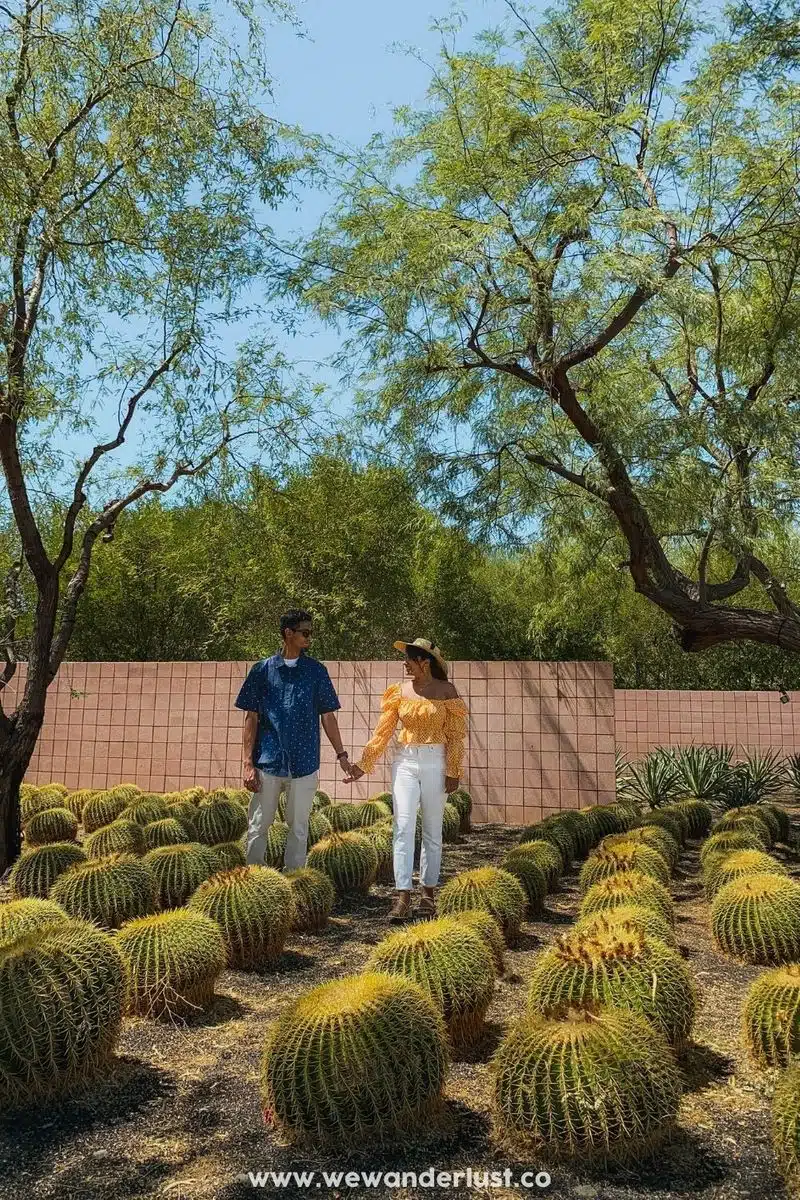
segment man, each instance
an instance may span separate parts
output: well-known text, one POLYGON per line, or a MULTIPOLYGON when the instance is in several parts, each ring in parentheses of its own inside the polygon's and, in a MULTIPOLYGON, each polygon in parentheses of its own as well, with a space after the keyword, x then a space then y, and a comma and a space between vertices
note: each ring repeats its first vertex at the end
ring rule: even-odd
POLYGON ((320 751, 320 721, 346 776, 351 770, 347 753, 343 748, 336 713, 341 706, 325 666, 306 655, 313 632, 311 615, 303 610, 290 610, 281 619, 281 652, 252 666, 234 704, 246 713, 243 736, 243 762, 244 786, 254 793, 249 804, 246 863, 263 866, 268 830, 275 816, 281 790, 286 790, 286 820, 289 827, 285 856, 286 870, 302 867, 306 859, 309 816, 319 779, 320 751))

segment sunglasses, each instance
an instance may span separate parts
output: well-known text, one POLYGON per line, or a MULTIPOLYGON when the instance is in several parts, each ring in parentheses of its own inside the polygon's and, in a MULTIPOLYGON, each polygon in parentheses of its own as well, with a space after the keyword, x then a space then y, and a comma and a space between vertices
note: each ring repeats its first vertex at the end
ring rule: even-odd
POLYGON ((296 628, 291 631, 303 637, 309 638, 313 637, 313 630, 309 629, 296 628))

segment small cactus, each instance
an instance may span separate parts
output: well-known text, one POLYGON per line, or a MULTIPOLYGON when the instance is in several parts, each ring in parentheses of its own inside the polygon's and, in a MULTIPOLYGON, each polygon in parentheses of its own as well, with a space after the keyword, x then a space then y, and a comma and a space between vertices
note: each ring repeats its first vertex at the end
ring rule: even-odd
POLYGON ((628 825, 629 818, 619 810, 617 806, 597 804, 580 810, 584 820, 588 824, 591 834, 591 846, 596 845, 601 841, 603 837, 625 832, 628 825))
POLYGON ((443 810, 442 829, 442 841, 446 844, 454 844, 459 842, 461 833, 461 819, 458 810, 449 801, 445 803, 443 810))
POLYGON ((124 821, 120 819, 100 828, 85 839, 84 847, 89 857, 93 859, 106 857, 114 853, 127 853, 141 855, 145 853, 144 827, 134 822, 124 821))
POLYGON ((508 855, 526 855, 532 858, 545 876, 548 892, 555 892, 559 886, 563 864, 561 853, 553 843, 542 839, 521 843, 513 850, 508 855))
POLYGON ((608 930, 598 929, 590 936, 574 932, 558 939, 535 960, 529 984, 528 1000, 529 1010, 548 1016, 566 1008, 600 1004, 629 1009, 651 1021, 674 1046, 681 1047, 690 1035, 696 1008, 695 991, 687 967, 676 950, 655 939, 646 938, 640 931, 611 926, 608 930))
POLYGON ((119 815, 120 819, 137 823, 143 826, 150 824, 168 815, 169 811, 168 806, 158 797, 143 797, 127 805, 119 815))
POLYGON ((580 917, 573 927, 575 935, 591 937, 600 932, 609 932, 616 928, 623 934, 638 932, 649 938, 655 938, 672 947, 676 944, 675 932, 669 922, 656 910, 639 905, 630 904, 605 909, 580 917))
POLYGON ((407 1139, 429 1128, 432 1115, 439 1109, 448 1060, 446 1030, 441 1016, 419 986, 405 979, 381 974, 364 974, 323 984, 288 1004, 273 1026, 265 1045, 262 1062, 262 1096, 265 1118, 293 1141, 339 1149, 407 1139))
POLYGON ((24 828, 33 816, 59 803, 59 799, 54 797, 49 793, 42 793, 41 789, 28 785, 23 784, 20 788, 20 813, 21 823, 24 828))
POLYGON ((127 964, 129 973, 128 1011, 132 1014, 153 1018, 164 1016, 170 1018, 185 1016, 209 1006, 213 999, 216 979, 226 966, 227 956, 222 933, 217 923, 200 912, 179 908, 172 911, 142 917, 125 924, 116 936, 116 942, 127 964))
POLYGON ((501 1045, 492 1064, 495 1082, 494 1103, 498 1133, 535 1157, 544 1154, 561 1158, 636 1159, 647 1153, 672 1129, 682 1091, 680 1071, 666 1041, 650 1023, 626 1009, 600 1009, 593 1011, 567 1011, 552 1019, 533 1014, 520 1021, 501 1045))
POLYGON ((376 883, 390 883, 394 880, 393 867, 393 832, 391 820, 362 828, 358 831, 368 839, 375 848, 378 858, 378 864, 376 876, 376 883))
POLYGON ((633 841, 627 841, 615 847, 607 847, 605 842, 587 859, 580 871, 579 884, 581 890, 584 894, 596 883, 615 874, 627 871, 636 871, 650 876, 666 887, 670 879, 669 867, 660 853, 644 844, 633 841))
POLYGON ((709 859, 715 856, 741 850, 750 849, 766 852, 767 848, 766 840, 760 834, 747 830, 730 830, 712 834, 704 843, 700 851, 700 866, 704 869, 709 859))
POLYGON ((244 847, 241 842, 231 842, 218 844, 210 848, 215 861, 215 867, 216 871, 230 870, 236 867, 244 867, 246 863, 246 856, 244 847))
POLYGON ((187 843, 156 848, 146 854, 143 860, 152 873, 155 882, 157 906, 163 909, 177 908, 183 906, 197 888, 215 872, 217 865, 214 855, 210 848, 198 843, 187 843))
POLYGON ((330 878, 337 893, 366 892, 375 880, 378 867, 378 854, 376 848, 367 836, 358 832, 335 833, 319 842, 308 851, 306 866, 323 871, 330 878))
POLYGON ((369 800, 357 806, 358 810, 358 827, 366 827, 385 820, 392 818, 392 810, 390 806, 379 800, 369 800))
POLYGON ((111 938, 86 923, 58 919, 0 944, 0 1106, 4 1110, 66 1094, 101 1073, 109 1063, 119 1035, 127 979, 123 962, 111 938))
POLYGON ((330 805, 325 809, 325 814, 335 832, 343 832, 352 831, 360 825, 360 810, 362 806, 356 803, 344 802, 337 802, 330 805))
POLYGON ((456 919, 444 917, 433 921, 418 922, 389 936, 374 948, 364 970, 402 976, 420 985, 443 1015, 453 1046, 460 1049, 470 1046, 483 1035, 485 1015, 494 994, 495 972, 491 949, 478 933, 456 919))
POLYGON ((267 833, 264 860, 264 865, 277 869, 283 867, 289 829, 285 821, 275 818, 270 825, 267 833))
POLYGON ((36 898, 28 898, 0 903, 0 946, 5 942, 12 941, 46 926, 69 919, 68 915, 62 907, 53 901, 36 898))
POLYGON ((663 827, 670 833, 680 846, 684 845, 686 838, 685 834, 688 827, 688 819, 664 808, 660 808, 646 813, 641 818, 641 823, 643 827, 650 825, 663 827))
POLYGON ((380 802, 388 806, 390 810, 393 810, 393 796, 391 791, 385 791, 369 798, 372 801, 380 802))
POLYGON ((188 903, 188 909, 200 912, 216 921, 222 932, 228 955, 228 965, 234 969, 255 970, 273 966, 280 959, 294 916, 294 900, 290 883, 277 871, 267 867, 251 866, 237 868, 217 874, 198 888, 188 903))
POLYGON ((580 908, 580 915, 584 916, 621 905, 641 905, 655 910, 673 927, 675 922, 674 904, 668 890, 656 880, 637 871, 619 873, 597 883, 584 895, 580 908))
POLYGON ((322 811, 316 812, 312 811, 309 816, 308 823, 308 829, 307 846, 312 846, 324 838, 329 836, 333 832, 333 828, 327 818, 322 811))
POLYGON ((9 880, 12 896, 16 899, 31 897, 47 898, 53 884, 60 875, 75 865, 86 861, 86 855, 83 849, 75 843, 52 843, 25 851, 17 860, 12 869, 9 880))
POLYGON ((121 816, 127 805, 126 797, 117 795, 114 791, 103 790, 94 793, 85 803, 82 812, 81 821, 87 834, 110 824, 121 816))
POLYGON ((771 849, 775 839, 769 822, 763 813, 752 807, 747 806, 742 808, 729 810, 713 827, 713 833, 732 832, 751 832, 760 837, 765 843, 765 849, 771 849))
POLYGON ((460 922, 477 932, 488 946, 492 954, 496 975, 502 976, 505 969, 505 942, 501 928, 496 919, 485 910, 476 908, 464 910, 454 913, 450 919, 460 922))
POLYGON ((63 800, 62 806, 70 811, 80 824, 83 810, 86 803, 95 793, 95 789, 83 789, 70 792, 63 800))
POLYGON ((72 917, 84 919, 102 928, 116 929, 129 920, 153 911, 155 901, 153 877, 142 859, 129 855, 113 855, 103 859, 91 859, 74 867, 56 880, 51 890, 51 897, 72 917))
POLYGON ((678 867, 680 859, 680 845, 664 827, 650 825, 631 829, 623 834, 611 836, 603 839, 603 847, 614 848, 628 841, 638 842, 658 852, 666 862, 671 873, 678 867))
POLYGON ((562 871, 569 870, 573 861, 577 856, 577 850, 573 836, 566 825, 556 823, 550 822, 540 822, 536 824, 524 827, 520 839, 520 843, 538 840, 548 841, 558 849, 562 862, 562 871))
POLYGON ((698 798, 689 797, 674 803, 671 807, 686 817, 689 827, 689 837, 693 839, 705 837, 710 830, 713 818, 713 811, 709 804, 698 798))
POLYGON ((200 843, 211 846, 234 841, 243 836, 247 828, 247 817, 241 806, 234 801, 227 799, 212 801, 210 799, 198 808, 196 816, 196 838, 200 843))
POLYGON ((71 842, 76 840, 78 829, 78 820, 68 808, 52 808, 43 810, 32 817, 25 829, 25 841, 27 846, 39 846, 55 842, 71 842))
POLYGON ((784 808, 777 804, 771 803, 764 803, 760 806, 763 811, 771 813, 777 822, 778 832, 776 840, 784 844, 788 844, 791 836, 791 822, 789 814, 784 808))
MULTIPOLYGON (((312 802, 312 810, 317 811, 320 809, 327 808, 331 803, 331 798, 329 794, 323 790, 317 789, 312 802)), ((381 796, 376 798, 382 799, 385 797, 381 796)))
POLYGON ((146 849, 151 850, 161 846, 183 844, 192 839, 195 831, 192 825, 174 817, 164 817, 142 827, 146 849))
POLYGON ((168 806, 166 816, 180 821, 189 828, 193 837, 196 833, 197 809, 195 804, 188 800, 183 799, 170 803, 168 806))
POLYGON ((800 885, 789 878, 774 874, 757 874, 743 876, 724 885, 716 894, 711 908, 711 926, 714 939, 719 948, 734 957, 751 964, 778 965, 800 959, 800 885))
POLYGON ((757 850, 738 850, 725 855, 716 855, 706 861, 704 872, 704 883, 707 900, 711 901, 722 886, 734 879, 748 875, 766 873, 787 876, 786 868, 772 856, 757 850))
POLYGON ((781 1076, 776 1087, 772 1104, 772 1140, 779 1169, 787 1185, 787 1194, 793 1198, 800 1195, 800 1062, 794 1062, 781 1076))
POLYGON ((457 809, 460 819, 460 834, 468 834, 471 830, 472 799, 470 793, 464 789, 460 789, 448 795, 448 801, 457 809))
POLYGON ((547 878, 532 856, 512 851, 502 862, 502 869, 515 876, 521 883, 527 899, 527 914, 528 920, 541 915, 547 891, 547 878))
POLYGON ((329 877, 320 871, 306 867, 287 872, 285 877, 291 886, 295 904, 295 913, 292 924, 292 929, 298 932, 318 932, 324 929, 333 910, 335 902, 335 890, 329 877))
POLYGON ((775 968, 763 973, 753 982, 746 996, 743 1014, 743 1027, 745 1040, 753 1057, 761 1066, 786 1068, 800 1053, 800 965, 795 963, 775 968))
POLYGON ((509 947, 516 942, 521 925, 525 918, 528 901, 524 890, 518 879, 507 871, 494 867, 488 866, 460 873, 446 883, 439 893, 438 908, 440 915, 447 916, 467 909, 478 908, 489 912, 498 922, 509 947))

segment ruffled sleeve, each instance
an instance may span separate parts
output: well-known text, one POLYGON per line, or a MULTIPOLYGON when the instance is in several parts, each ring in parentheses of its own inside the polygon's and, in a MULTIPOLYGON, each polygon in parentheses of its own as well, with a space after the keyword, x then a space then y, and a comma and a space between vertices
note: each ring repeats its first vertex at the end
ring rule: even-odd
POLYGON ((464 701, 459 697, 445 701, 445 722, 444 726, 446 765, 446 776, 454 778, 460 778, 464 759, 464 745, 466 734, 468 712, 464 701))
POLYGON ((400 685, 392 685, 387 689, 382 698, 381 705, 381 714, 372 737, 365 747, 357 765, 365 774, 369 774, 373 769, 377 761, 385 751, 394 733, 398 720, 401 691, 400 685))

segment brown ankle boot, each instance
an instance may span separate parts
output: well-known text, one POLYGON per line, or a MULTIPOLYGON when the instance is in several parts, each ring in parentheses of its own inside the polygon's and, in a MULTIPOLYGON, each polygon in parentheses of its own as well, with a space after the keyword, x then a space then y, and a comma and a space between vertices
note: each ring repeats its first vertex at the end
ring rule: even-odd
POLYGON ((393 898, 392 905, 388 920, 393 923, 400 923, 405 921, 410 917, 411 907, 411 895, 410 891, 397 891, 393 898))
POLYGON ((436 915, 435 889, 432 887, 423 887, 421 897, 417 909, 418 915, 422 917, 432 917, 436 915))

